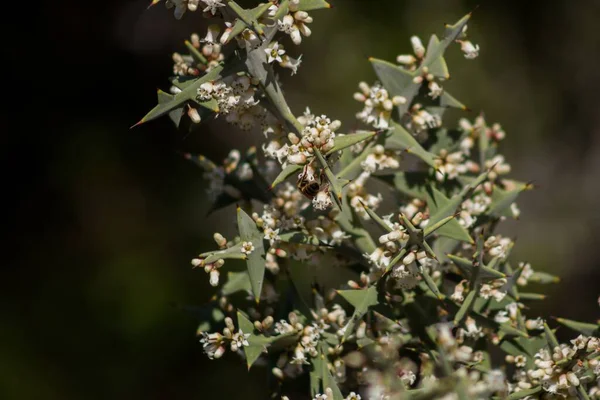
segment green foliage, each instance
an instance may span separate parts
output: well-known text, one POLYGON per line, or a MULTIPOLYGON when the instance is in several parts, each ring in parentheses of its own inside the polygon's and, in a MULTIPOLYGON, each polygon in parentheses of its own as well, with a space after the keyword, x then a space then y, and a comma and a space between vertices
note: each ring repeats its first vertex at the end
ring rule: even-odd
POLYGON ((185 111, 194 124, 212 114, 244 130, 261 129, 265 135, 264 160, 252 147, 244 156, 233 150, 221 166, 202 156, 186 156, 206 170, 215 202, 211 211, 237 204, 238 236, 229 241, 216 232, 217 250, 201 253, 192 263, 210 273, 210 283, 218 287, 222 269, 228 271, 215 299, 205 311, 201 342, 208 357, 219 358, 226 349, 244 354, 248 368, 261 362, 269 365, 283 396, 288 382, 304 372, 309 374, 311 396, 317 399, 355 399, 355 391, 393 398, 429 399, 444 398, 524 398, 552 392, 584 398, 592 392, 598 349, 598 326, 559 318, 557 322, 583 334, 570 345, 560 343, 551 327, 541 319, 527 319, 528 303, 545 298, 541 293, 519 291, 530 283, 555 283, 559 279, 522 263, 514 270, 509 262, 514 241, 497 233, 497 226, 507 218, 518 218, 517 197, 533 186, 505 178, 511 169, 497 149, 505 134, 497 124, 489 126, 481 115, 472 122, 461 118, 458 130, 442 126, 446 112, 464 112, 468 108, 445 90, 450 74, 444 55, 456 44, 470 60, 478 55, 479 48, 466 39, 466 26, 470 13, 446 28, 442 38, 432 34, 426 48, 417 37, 410 38, 415 54, 399 56, 396 64, 374 58, 369 59, 379 82, 371 86, 363 82, 354 97, 365 107, 356 115, 368 128, 345 134, 336 133, 342 123, 307 111, 301 116, 291 110, 277 77, 279 67, 297 72, 301 59, 293 59, 278 40, 288 34, 295 45, 310 35, 308 11, 330 7, 323 0, 287 0, 260 4, 249 10, 230 0, 222 2, 207 1, 209 14, 224 19, 226 28, 219 40, 213 28, 203 42, 193 38, 184 44, 190 55, 175 57, 172 95, 160 91, 158 103, 140 122, 167 115, 179 126, 185 111), (384 194, 374 193, 370 184, 372 176, 385 183, 384 194), (505 357, 510 369, 494 356, 493 346, 505 357), (228 269, 245 260, 246 270, 228 269), (335 271, 324 280, 322 270, 335 271))

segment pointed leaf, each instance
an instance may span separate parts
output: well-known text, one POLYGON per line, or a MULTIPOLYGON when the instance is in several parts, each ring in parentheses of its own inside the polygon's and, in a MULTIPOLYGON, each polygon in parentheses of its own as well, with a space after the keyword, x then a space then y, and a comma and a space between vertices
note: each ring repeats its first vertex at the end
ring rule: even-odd
POLYGON ((457 108, 463 110, 467 110, 468 108, 462 103, 455 98, 446 91, 444 91, 440 97, 440 106, 444 107, 457 108))
POLYGON ((419 271, 427 286, 438 299, 443 299, 445 296, 440 292, 438 287, 429 274, 426 269, 421 266, 419 269, 419 271))
POLYGON ((223 286, 221 290, 221 295, 227 296, 242 291, 248 292, 250 293, 252 289, 250 284, 250 280, 247 271, 240 272, 227 272, 227 282, 223 286))
MULTIPOLYGON (((450 77, 447 65, 445 59, 441 56, 436 59, 432 61, 428 67, 428 72, 434 76, 441 79, 447 79, 450 77)), ((440 46, 440 41, 436 35, 432 35, 428 44, 426 54, 434 52, 437 47, 440 46)))
POLYGON ((408 196, 424 200, 426 200, 428 195, 427 188, 428 190, 428 174, 424 172, 398 172, 391 175, 374 175, 378 178, 392 185, 400 192, 408 196))
POLYGON ((476 272, 479 281, 485 282, 497 279, 506 278, 506 275, 499 271, 490 268, 483 265, 475 266, 473 265, 473 261, 450 254, 446 255, 461 271, 465 277, 470 279, 476 272), (479 270, 475 271, 477 267, 479 270))
POLYGON ((298 10, 303 11, 309 11, 319 9, 327 8, 331 8, 331 6, 327 1, 323 0, 300 0, 299 4, 298 5, 298 10))
POLYGON ((205 264, 210 264, 215 262, 220 259, 245 259, 245 255, 241 251, 242 244, 239 243, 231 247, 221 250, 213 251, 200 254, 200 256, 203 260, 205 264))
POLYGON ((537 394, 542 393, 543 389, 541 386, 537 386, 530 389, 521 390, 512 394, 508 396, 508 400, 517 400, 522 399, 526 397, 537 395, 537 394))
POLYGON ((271 188, 273 188, 298 172, 304 168, 300 165, 296 165, 292 164, 285 167, 276 178, 271 185, 271 188))
POLYGON ((523 186, 513 190, 507 191, 498 187, 494 187, 491 198, 492 198, 492 202, 489 209, 489 214, 493 216, 498 217, 506 216, 511 217, 512 215, 509 208, 514 201, 516 200, 520 193, 531 188, 531 185, 523 185, 523 186))
POLYGON ((416 75, 400 67, 386 61, 373 58, 368 59, 371 63, 377 76, 386 90, 389 92, 390 97, 401 96, 405 98, 406 102, 397 106, 399 115, 402 116, 408 110, 413 99, 418 92, 420 84, 416 84, 413 80, 416 75))
POLYGON ((554 283, 558 283, 561 279, 557 276, 549 274, 548 273, 535 271, 528 279, 528 282, 538 283, 545 284, 554 283))
POLYGON ((325 173, 326 178, 329 182, 329 189, 334 200, 341 211, 342 209, 342 192, 343 182, 335 176, 332 171, 324 157, 319 150, 315 148, 315 154, 325 173))
POLYGON ((296 230, 297 231, 292 231, 284 233, 279 235, 281 242, 292 243, 309 244, 317 246, 324 245, 316 236, 312 235, 308 235, 304 232, 296 230))
POLYGON ((410 133, 401 125, 391 120, 390 128, 393 130, 385 134, 385 145, 386 149, 395 150, 403 150, 415 155, 424 161, 433 168, 437 168, 434 162, 434 155, 426 151, 410 133))
POLYGON ((593 324, 580 322, 573 320, 566 319, 562 318, 555 318, 561 324, 586 336, 598 336, 600 333, 600 325, 593 324))
POLYGON ((367 213, 371 218, 383 231, 387 232, 391 232, 392 230, 388 224, 371 209, 363 203, 361 201, 361 204, 367 213))
POLYGON ((253 365, 260 356, 262 354, 266 351, 269 340, 263 336, 254 334, 254 325, 245 315, 238 311, 237 316, 239 329, 245 334, 251 334, 248 338, 249 346, 243 346, 243 349, 246 356, 246 360, 248 369, 253 365))
POLYGON ((182 107, 189 101, 193 100, 198 104, 204 107, 205 106, 210 109, 215 110, 215 103, 211 101, 205 103, 196 101, 197 91, 203 83, 219 79, 225 67, 222 64, 215 67, 209 72, 203 76, 188 83, 182 91, 168 99, 165 96, 164 92, 159 92, 159 104, 154 108, 139 121, 138 124, 144 123, 153 120, 174 110, 182 107))
MULTIPOLYGON (((351 161, 344 166, 336 176, 339 178, 351 179, 355 179, 359 174, 363 172, 362 164, 370 154, 372 154, 374 150, 374 146, 373 142, 368 143, 361 153, 357 156, 351 155, 351 161)), ((344 154, 350 150, 346 150, 344 154)))
POLYGON ((325 155, 329 155, 369 139, 375 136, 378 132, 372 131, 368 132, 363 132, 344 135, 340 136, 336 136, 334 140, 334 144, 333 148, 328 151, 325 155))
POLYGON ((477 296, 477 290, 471 290, 468 294, 456 315, 455 314, 454 323, 455 325, 459 324, 472 308, 475 300, 477 296))
POLYGON ((367 312, 369 308, 378 304, 378 294, 376 286, 371 286, 367 289, 357 290, 339 290, 336 292, 352 305, 355 309, 351 318, 344 328, 344 340, 351 333, 355 325, 367 312))
POLYGON ((552 351, 559 346, 559 343, 554 333, 549 327, 545 321, 544 323, 544 331, 548 344, 550 348, 550 352, 554 352, 552 351))
POLYGON ((247 255, 247 267, 253 294, 257 302, 259 301, 262 289, 265 269, 265 253, 263 241, 263 235, 257 227, 253 219, 239 207, 237 213, 238 228, 242 242, 252 242, 254 249, 251 253, 247 255))

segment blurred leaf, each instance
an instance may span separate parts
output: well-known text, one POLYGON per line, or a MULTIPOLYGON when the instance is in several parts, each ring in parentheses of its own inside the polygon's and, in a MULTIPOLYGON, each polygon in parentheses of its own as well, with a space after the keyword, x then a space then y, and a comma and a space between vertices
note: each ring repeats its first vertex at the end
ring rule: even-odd
POLYGON ((309 244, 317 246, 324 245, 316 236, 312 235, 308 235, 302 231, 291 231, 279 235, 281 242, 292 243, 309 244))
POLYGON ((494 188, 491 196, 492 202, 490 205, 488 213, 495 217, 500 217, 504 216, 508 217, 512 217, 512 213, 510 211, 510 207, 512 203, 516 200, 520 193, 531 188, 531 186, 526 184, 522 184, 519 188, 509 191, 507 191, 496 186, 494 188))
POLYGON ((247 255, 247 267, 253 294, 257 302, 259 301, 262 289, 265 269, 265 253, 263 241, 263 235, 257 227, 255 221, 240 208, 237 209, 237 218, 240 237, 242 242, 252 242, 254 249, 251 253, 247 255))
POLYGON ((417 156, 433 168, 436 168, 434 161, 434 155, 425 150, 409 132, 401 125, 391 120, 390 127, 392 130, 384 134, 385 136, 385 148, 391 150, 399 150, 406 151, 417 156))
POLYGON ((428 185, 428 174, 425 172, 397 172, 392 175, 376 175, 374 176, 393 186, 400 192, 408 196, 424 200, 426 200, 428 195, 427 191, 428 185))
POLYGON ((528 282, 544 284, 554 283, 558 283, 561 279, 559 277, 554 275, 539 271, 535 271, 528 279, 528 282))
MULTIPOLYGON (((428 72, 437 78, 446 79, 450 77, 448 69, 446 62, 444 58, 441 56, 431 62, 428 68, 428 72)), ((440 41, 436 35, 432 35, 428 44, 426 53, 433 52, 435 48, 440 47, 440 41)))
POLYGON ((596 336, 600 335, 600 325, 593 324, 580 322, 573 320, 566 319, 562 318, 556 318, 557 322, 563 325, 584 335, 589 336, 596 336))
POLYGON ((358 143, 362 142, 371 138, 375 136, 378 132, 373 131, 369 132, 362 132, 344 135, 340 136, 336 136, 334 140, 334 144, 333 148, 328 151, 325 155, 330 155, 338 151, 345 149, 358 143))
POLYGON ((514 400, 523 399, 523 398, 536 395, 542 392, 543 390, 541 386, 537 386, 530 389, 526 389, 513 393, 512 394, 508 396, 508 400, 514 400))
POLYGON ((334 200, 339 209, 342 210, 342 189, 344 182, 340 179, 335 176, 332 171, 324 157, 319 150, 315 148, 315 154, 324 171, 328 181, 329 181, 329 189, 334 200))
POLYGON ((371 63, 377 76, 386 90, 389 92, 390 97, 401 96, 405 98, 406 102, 397 106, 397 109, 400 116, 407 112, 413 99, 418 92, 420 84, 414 83, 413 79, 417 75, 391 63, 380 59, 370 58, 369 60, 371 63))
POLYGON ((298 7, 298 10, 303 11, 307 11, 325 8, 331 8, 331 6, 327 1, 323 0, 300 0, 298 7))
MULTIPOLYGON (((433 187, 430 187, 428 194, 428 198, 427 203, 430 208, 430 214, 431 214, 428 225, 433 225, 445 218, 454 215, 464 200, 462 196, 456 195, 449 199, 439 191, 433 187)), ((468 232, 456 219, 453 219, 436 231, 438 234, 444 236, 469 243, 474 243, 468 232)))
POLYGON ((302 167, 304 166, 291 164, 285 167, 276 178, 271 185, 271 188, 273 188, 284 181, 298 172, 304 168, 302 167))
POLYGON ((158 95, 160 103, 141 119, 135 126, 155 119, 161 116, 179 109, 183 107, 188 102, 193 100, 196 104, 215 112, 219 112, 215 99, 205 102, 198 102, 196 99, 197 95, 197 91, 203 83, 217 80, 222 77, 222 73, 225 71, 232 73, 237 69, 234 64, 233 68, 229 68, 225 70, 224 65, 220 64, 203 76, 190 82, 184 87, 180 93, 174 95, 170 95, 159 90, 158 95))
POLYGON ((243 244, 239 243, 235 245, 222 250, 213 251, 200 254, 200 258, 204 257, 204 263, 207 264, 213 263, 220 259, 245 259, 245 255, 241 251, 242 245, 243 244))
POLYGON ((501 272, 483 265, 475 266, 472 260, 465 259, 448 253, 447 257, 457 266, 464 276, 470 279, 476 275, 481 282, 486 282, 491 281, 497 279, 506 278, 506 275, 501 272))
POLYGON ((353 306, 355 310, 350 320, 344 328, 344 334, 343 339, 347 338, 354 328, 355 324, 365 315, 370 307, 379 304, 378 299, 378 294, 376 286, 371 286, 367 289, 353 290, 339 290, 336 292, 353 306))
POLYGON ((252 289, 249 276, 247 271, 240 272, 227 272, 227 281, 221 289, 221 295, 227 296, 242 291, 250 293, 252 289))
POLYGON ((243 346, 243 349, 246 356, 246 360, 248 369, 252 366, 261 355, 266 351, 269 339, 261 335, 256 335, 254 332, 254 325, 244 314, 238 311, 237 316, 239 328, 244 334, 251 334, 248 338, 249 346, 243 346))

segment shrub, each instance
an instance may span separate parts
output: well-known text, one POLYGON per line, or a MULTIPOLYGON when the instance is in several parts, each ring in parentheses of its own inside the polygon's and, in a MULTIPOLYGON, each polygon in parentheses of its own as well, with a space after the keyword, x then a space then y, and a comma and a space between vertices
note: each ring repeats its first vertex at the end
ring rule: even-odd
POLYGON ((233 149, 220 165, 201 155, 185 155, 205 169, 214 210, 237 204, 237 236, 229 239, 215 232, 216 249, 194 257, 191 265, 206 272, 211 285, 218 288, 218 297, 204 308, 206 319, 199 329, 200 341, 208 357, 218 359, 228 350, 245 358, 248 368, 256 364, 267 365, 280 384, 278 396, 285 397, 286 382, 308 373, 313 399, 367 399, 574 398, 600 398, 599 325, 560 319, 556 321, 581 334, 566 344, 557 342, 554 331, 543 319, 525 315, 528 303, 543 300, 543 295, 528 291, 528 283, 552 283, 558 278, 511 259, 512 239, 495 233, 500 222, 520 215, 515 199, 532 185, 509 178, 510 166, 499 152, 505 133, 499 123, 490 124, 481 116, 460 120, 457 127, 444 126, 444 114, 450 108, 465 110, 465 106, 444 88, 449 75, 444 52, 460 48, 467 60, 476 58, 480 48, 467 39, 468 14, 446 29, 441 38, 432 34, 426 45, 415 35, 410 40, 415 54, 398 55, 395 63, 370 58, 379 81, 371 85, 362 81, 354 97, 360 104, 357 116, 366 129, 344 133, 340 122, 307 110, 301 115, 290 111, 276 74, 284 68, 295 74, 301 62, 294 47, 311 36, 309 11, 330 7, 324 0, 285 0, 263 3, 247 10, 230 0, 166 0, 178 19, 187 11, 198 11, 221 22, 210 26, 202 39, 195 33, 186 44, 188 55, 175 53, 170 93, 158 91, 158 104, 140 123, 166 115, 179 127, 221 117, 240 130, 261 130, 266 138, 259 152, 253 147, 244 152, 233 149))

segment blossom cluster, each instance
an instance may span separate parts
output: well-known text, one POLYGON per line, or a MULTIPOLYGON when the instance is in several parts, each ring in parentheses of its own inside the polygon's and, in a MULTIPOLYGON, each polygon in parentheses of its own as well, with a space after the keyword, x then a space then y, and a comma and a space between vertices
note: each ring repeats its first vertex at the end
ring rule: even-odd
POLYGON ((274 397, 289 400, 288 383, 307 373, 313 400, 399 399, 404 398, 459 399, 518 398, 529 399, 600 398, 600 326, 557 318, 559 323, 582 334, 567 343, 560 343, 545 318, 532 315, 530 304, 544 299, 533 284, 558 282, 558 278, 510 255, 516 242, 496 229, 504 220, 520 218, 517 198, 532 185, 511 178, 511 166, 500 151, 506 134, 499 123, 489 123, 483 114, 468 118, 462 113, 457 124, 447 124, 446 113, 463 112, 468 108, 452 96, 445 53, 457 49, 470 61, 478 56, 481 48, 467 38, 468 15, 446 28, 443 37, 432 35, 426 45, 417 35, 410 38, 412 53, 398 55, 395 64, 371 58, 378 80, 371 85, 361 81, 353 98, 361 104, 355 118, 366 130, 340 132, 342 123, 323 114, 294 113, 287 102, 276 73, 281 66, 296 74, 302 58, 288 55, 286 44, 300 45, 312 36, 312 10, 329 7, 324 0, 273 0, 248 10, 229 0, 166 0, 178 19, 186 12, 199 10, 212 22, 203 38, 194 33, 186 44, 189 54, 174 53, 170 94, 159 92, 159 104, 141 122, 167 114, 179 126, 181 116, 196 124, 221 117, 240 135, 254 133, 264 141, 244 153, 233 149, 219 165, 204 156, 185 156, 203 168, 213 211, 237 205, 237 234, 213 233, 216 248, 192 258, 192 267, 204 270, 217 293, 206 307, 210 312, 198 330, 199 340, 208 358, 219 359, 228 349, 245 359, 248 367, 268 364, 279 385, 274 397))

